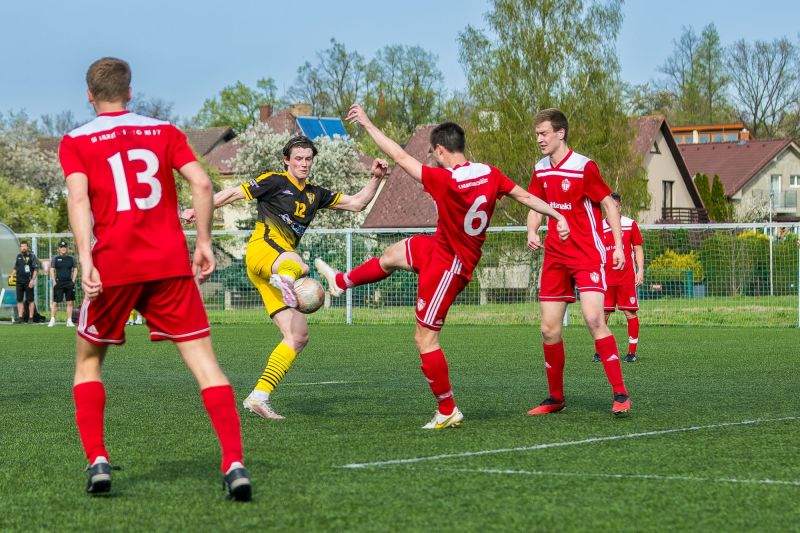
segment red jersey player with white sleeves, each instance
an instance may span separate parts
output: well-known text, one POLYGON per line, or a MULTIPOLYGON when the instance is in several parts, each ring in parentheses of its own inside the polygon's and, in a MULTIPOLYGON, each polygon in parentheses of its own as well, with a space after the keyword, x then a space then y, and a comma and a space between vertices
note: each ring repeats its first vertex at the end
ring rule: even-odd
MULTIPOLYGON (((596 350, 612 389, 613 398, 612 412, 619 415, 630 410, 630 400, 624 384, 616 342, 604 319, 603 306, 606 287, 606 255, 602 229, 601 205, 605 211, 615 247, 611 257, 612 269, 621 270, 626 260, 622 254, 619 211, 611 196, 611 189, 605 184, 594 161, 571 150, 567 143, 569 125, 565 114, 557 109, 544 109, 534 119, 537 143, 545 157, 536 163, 529 191, 545 200, 568 221, 571 231, 570 237, 565 243, 554 237, 554 223, 550 220, 545 245, 540 287, 541 328, 546 375, 550 394, 541 404, 529 411, 532 416, 559 412, 565 408, 563 381, 565 351, 562 336, 563 321, 568 304, 576 301, 574 293, 576 287, 580 294, 581 312, 595 343, 596 350)), ((528 247, 535 251, 542 248, 539 230, 542 219, 539 213, 533 211, 528 214, 528 247)))
POLYGON ((525 205, 557 220, 555 232, 564 240, 570 233, 564 217, 542 201, 515 184, 497 169, 486 164, 467 161, 464 155, 465 139, 463 128, 454 123, 444 123, 434 127, 430 134, 431 154, 440 167, 426 166, 407 153, 373 124, 359 105, 352 105, 347 118, 352 122, 361 124, 380 148, 413 178, 421 182, 436 204, 439 219, 434 235, 416 235, 389 246, 380 257, 371 259, 347 273, 338 272, 319 258, 314 262, 318 272, 326 278, 331 295, 339 297, 346 289, 383 280, 397 270, 413 271, 419 275, 416 309, 417 325, 415 339, 422 363, 421 368, 439 405, 433 417, 423 428, 437 430, 460 425, 464 416, 455 405, 449 379, 448 365, 439 343, 439 332, 444 324, 448 310, 458 295, 469 282, 480 258, 486 230, 498 199, 506 195, 525 205))
POLYGON ((536 164, 529 189, 531 193, 544 199, 567 219, 571 229, 570 239, 562 242, 555 236, 550 221, 548 235, 545 240, 545 261, 549 264, 543 270, 540 292, 540 299, 575 302, 574 290, 576 285, 580 292, 589 291, 604 292, 606 287, 604 269, 606 258, 602 235, 602 215, 599 202, 610 195, 611 190, 601 177, 596 162, 582 155, 569 150, 565 157, 555 166, 548 155, 536 164))
POLYGON ((169 123, 126 111, 125 105, 130 99, 131 70, 124 60, 107 57, 94 62, 87 72, 88 97, 98 117, 65 135, 58 150, 67 185, 69 218, 82 268, 83 301, 77 330, 76 361, 73 392, 78 430, 89 463, 86 490, 92 494, 107 493, 111 487, 111 468, 103 434, 105 393, 101 372, 108 346, 125 343, 124 325, 134 307, 147 319, 151 340, 172 340, 200 387, 202 399, 222 448, 223 485, 232 499, 249 500, 252 494, 249 474, 243 465, 240 425, 232 387, 218 365, 209 336, 209 323, 194 275, 202 281, 212 274, 215 264, 211 243, 212 184, 187 143, 185 135, 169 123), (180 223, 173 170, 177 170, 189 183, 198 221, 194 255, 190 257, 180 223))
MULTIPOLYGON (((621 220, 622 245, 626 261, 623 270, 610 269, 607 262, 606 268, 607 282, 608 286, 605 297, 605 319, 607 323, 611 313, 617 308, 623 312, 626 318, 628 334, 628 352, 622 360, 629 363, 636 362, 640 327, 637 313, 639 308, 638 302, 637 287, 643 283, 644 275, 644 259, 642 235, 635 220, 622 215, 621 220)), ((604 220, 603 225, 605 246, 609 259, 615 248, 614 238, 608 222, 604 220)), ((618 208, 621 209, 621 195, 615 191, 611 196, 618 208)), ((592 360, 596 362, 600 361, 600 356, 596 353, 592 360)))

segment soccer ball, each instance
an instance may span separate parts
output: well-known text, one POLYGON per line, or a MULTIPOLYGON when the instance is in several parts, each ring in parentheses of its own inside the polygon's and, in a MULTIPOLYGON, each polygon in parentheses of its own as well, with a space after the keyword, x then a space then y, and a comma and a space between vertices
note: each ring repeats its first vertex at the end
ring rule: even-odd
POLYGON ((315 279, 307 277, 303 277, 294 282, 294 289, 298 303, 297 310, 305 314, 315 313, 324 304, 325 292, 321 284, 315 279))

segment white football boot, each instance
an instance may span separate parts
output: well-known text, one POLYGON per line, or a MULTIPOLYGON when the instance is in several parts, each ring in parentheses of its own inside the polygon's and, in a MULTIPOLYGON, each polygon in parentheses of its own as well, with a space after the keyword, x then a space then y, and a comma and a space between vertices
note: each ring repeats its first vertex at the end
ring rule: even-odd
POLYGON ((296 308, 298 304, 297 298, 294 291, 294 280, 289 276, 284 275, 272 274, 269 281, 271 285, 281 291, 283 301, 289 308, 296 308))
POLYGON ((431 429, 438 430, 450 427, 455 428, 460 426, 464 418, 464 416, 456 406, 453 412, 449 415, 442 414, 437 410, 430 422, 424 425, 421 429, 431 429))
POLYGON ((265 398, 260 400, 248 396, 243 402, 243 407, 247 410, 265 419, 278 420, 286 418, 276 412, 271 405, 269 398, 265 398))
POLYGON ((340 272, 330 266, 320 258, 316 258, 314 263, 317 271, 325 278, 328 286, 328 291, 331 296, 336 297, 342 295, 345 291, 337 286, 336 281, 336 276, 340 272))

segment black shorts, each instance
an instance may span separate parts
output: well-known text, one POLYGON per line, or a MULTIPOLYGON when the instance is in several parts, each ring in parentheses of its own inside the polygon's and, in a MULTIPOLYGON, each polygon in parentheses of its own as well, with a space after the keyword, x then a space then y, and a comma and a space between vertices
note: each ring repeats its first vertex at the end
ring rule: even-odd
POLYGON ((53 290, 53 302, 58 303, 66 299, 67 303, 75 300, 75 284, 71 281, 57 281, 53 290))
POLYGON ((34 302, 34 290, 32 287, 28 287, 29 282, 22 283, 17 283, 16 288, 16 299, 19 304, 24 301, 29 303, 34 302))

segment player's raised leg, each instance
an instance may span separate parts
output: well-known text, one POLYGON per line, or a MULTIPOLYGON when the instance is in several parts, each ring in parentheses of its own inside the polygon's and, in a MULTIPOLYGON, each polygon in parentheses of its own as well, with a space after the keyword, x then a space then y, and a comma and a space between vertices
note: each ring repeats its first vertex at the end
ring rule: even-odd
POLYGON ((309 272, 309 267, 305 265, 298 254, 292 251, 288 251, 282 253, 273 264, 272 273, 269 279, 270 284, 281 291, 283 302, 289 307, 293 308, 297 307, 297 298, 294 292, 294 282, 301 277, 309 272))
POLYGON ((581 308, 585 321, 594 339, 596 351, 600 356, 607 378, 612 388, 614 398, 612 409, 613 414, 620 414, 630 410, 630 401, 623 380, 617 345, 613 336, 605 321, 603 307, 604 293, 594 291, 583 291, 580 298, 581 308))
POLYGON ((347 289, 362 285, 378 282, 388 277, 399 269, 412 271, 407 255, 409 239, 405 239, 388 246, 379 258, 371 258, 347 273, 337 271, 320 258, 315 259, 315 266, 317 270, 326 280, 328 287, 328 292, 335 297, 340 296, 347 289))
POLYGON ((175 344, 178 351, 199 385, 203 402, 218 438, 222 453, 221 467, 224 476, 223 481, 229 498, 240 501, 250 501, 252 492, 249 474, 243 464, 243 455, 240 422, 236 407, 233 388, 219 366, 209 336, 175 344))
POLYGON ((104 410, 106 399, 105 389, 101 377, 101 368, 108 346, 91 344, 82 337, 77 337, 76 346, 76 364, 74 380, 73 395, 76 410, 75 419, 84 451, 89 463, 86 491, 92 494, 108 493, 111 488, 111 469, 104 439, 104 410))
POLYGON ((565 406, 563 387, 563 374, 565 363, 565 352, 562 337, 563 318, 567 308, 567 301, 540 301, 542 316, 540 327, 543 339, 543 349, 546 375, 548 383, 549 395, 540 405, 527 412, 531 415, 538 415, 554 413, 563 410, 565 406))
POLYGON ((279 420, 285 418, 274 410, 271 404, 270 397, 291 367, 296 357, 306 346, 309 336, 308 327, 305 316, 301 313, 293 309, 285 309, 276 313, 272 319, 283 335, 283 339, 275 348, 270 355, 265 368, 254 389, 244 401, 243 404, 246 409, 266 419, 279 420))

